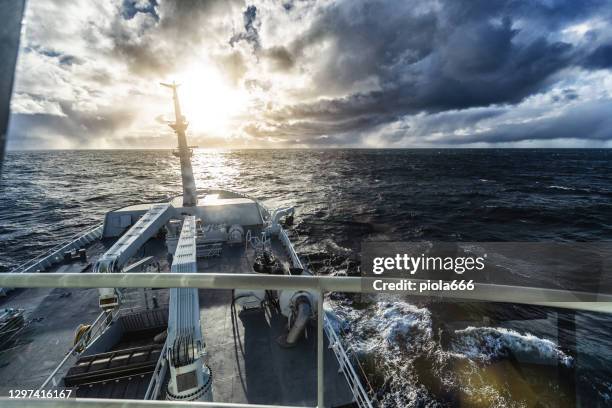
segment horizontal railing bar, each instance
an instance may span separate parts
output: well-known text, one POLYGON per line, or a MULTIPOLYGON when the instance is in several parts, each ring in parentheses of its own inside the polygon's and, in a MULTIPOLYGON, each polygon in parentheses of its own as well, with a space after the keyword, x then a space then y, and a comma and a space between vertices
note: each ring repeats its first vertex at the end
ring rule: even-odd
MULTIPOLYGON (((25 273, 23 274, 0 274, 0 287, 27 288, 41 287, 52 288, 105 288, 109 287, 126 288, 163 288, 184 287, 218 289, 232 289, 236 288, 255 289, 284 289, 305 290, 309 289, 327 292, 369 293, 376 292, 371 286, 375 278, 365 277, 311 276, 213 273, 121 273, 114 274, 72 273, 51 273, 45 274, 25 273)), ((525 304, 604 312, 612 312, 612 295, 554 289, 475 283, 473 291, 453 291, 397 292, 404 294, 433 297, 449 300, 480 301, 525 304)), ((399 282, 399 279, 385 277, 384 282, 399 282)), ((418 285, 424 280, 410 279, 418 285)))
MULTIPOLYGON (((18 275, 6 274, 0 274, 0 287, 29 288, 39 287, 52 288, 105 288, 109 287, 126 288, 197 288, 220 289, 246 288, 261 289, 314 289, 323 284, 326 290, 338 290, 340 281, 332 282, 336 278, 305 276, 215 273, 70 273, 26 273, 18 275)), ((342 281, 343 291, 350 292, 360 292, 360 278, 340 278, 342 281)))
POLYGON ((55 399, 15 399, 0 397, 0 405, 4 408, 22 408, 25 406, 29 407, 52 408, 74 407, 93 408, 170 408, 179 407, 202 408, 296 408, 289 406, 248 404, 209 402, 170 401, 136 400, 89 399, 81 398, 55 399))

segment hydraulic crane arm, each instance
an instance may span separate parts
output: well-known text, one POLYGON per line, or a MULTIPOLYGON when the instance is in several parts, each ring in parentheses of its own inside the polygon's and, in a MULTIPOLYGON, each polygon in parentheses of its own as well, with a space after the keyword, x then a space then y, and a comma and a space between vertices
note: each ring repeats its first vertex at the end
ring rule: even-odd
MULTIPOLYGON (((167 398, 173 400, 191 400, 212 401, 212 378, 210 369, 203 363, 204 343, 201 329, 198 290, 194 288, 171 288, 170 294, 168 333, 167 343, 169 348, 167 353, 170 370, 170 379, 168 385, 167 398)), ((195 216, 185 216, 171 269, 172 273, 197 273, 196 252, 196 225, 195 216)))
MULTIPOLYGON (((164 226, 171 217, 173 213, 172 208, 170 204, 155 204, 122 236, 115 243, 95 264, 93 270, 96 273, 112 273, 121 272, 122 266, 126 264, 130 258, 134 256, 140 248, 164 226)), ((113 309, 119 305, 119 297, 115 288, 100 288, 100 307, 105 310, 113 309)))

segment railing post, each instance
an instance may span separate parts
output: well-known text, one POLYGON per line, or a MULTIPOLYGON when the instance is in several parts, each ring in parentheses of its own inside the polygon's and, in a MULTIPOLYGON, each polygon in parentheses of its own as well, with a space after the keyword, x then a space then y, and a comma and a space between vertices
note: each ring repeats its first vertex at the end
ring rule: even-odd
POLYGON ((324 315, 323 307, 324 297, 324 292, 319 289, 319 299, 317 307, 318 310, 317 315, 317 407, 322 408, 325 406, 324 401, 324 351, 324 335, 323 331, 324 315))

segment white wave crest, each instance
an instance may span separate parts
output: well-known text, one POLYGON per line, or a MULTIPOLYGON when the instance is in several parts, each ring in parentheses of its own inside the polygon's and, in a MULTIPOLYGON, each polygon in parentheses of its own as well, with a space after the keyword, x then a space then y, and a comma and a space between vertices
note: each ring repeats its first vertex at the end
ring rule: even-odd
POLYGON ((430 312, 424 308, 419 308, 406 302, 376 302, 365 313, 354 311, 345 311, 345 317, 351 322, 352 340, 352 345, 365 352, 381 352, 385 349, 406 348, 410 349, 419 348, 426 342, 430 341, 432 336, 432 325, 430 312))
POLYGON ((481 327, 469 327, 455 331, 455 338, 452 343, 452 350, 469 358, 488 362, 497 359, 506 357, 511 353, 522 361, 541 363, 559 362, 569 367, 573 364, 573 359, 562 351, 555 342, 535 336, 529 333, 523 334, 513 330, 503 328, 481 327))
POLYGON ((576 189, 571 187, 555 185, 551 185, 547 187, 550 189, 554 189, 570 191, 575 191, 576 189))

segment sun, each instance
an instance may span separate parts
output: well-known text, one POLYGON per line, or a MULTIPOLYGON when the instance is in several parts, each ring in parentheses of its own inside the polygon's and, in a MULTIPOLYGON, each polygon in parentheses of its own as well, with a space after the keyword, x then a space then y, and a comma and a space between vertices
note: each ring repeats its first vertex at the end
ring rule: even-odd
POLYGON ((193 133, 217 137, 227 137, 231 132, 237 118, 245 111, 248 100, 246 92, 231 85, 223 75, 215 69, 206 64, 190 66, 186 71, 176 76, 176 81, 181 85, 178 91, 183 113, 189 123, 189 129, 193 133))

